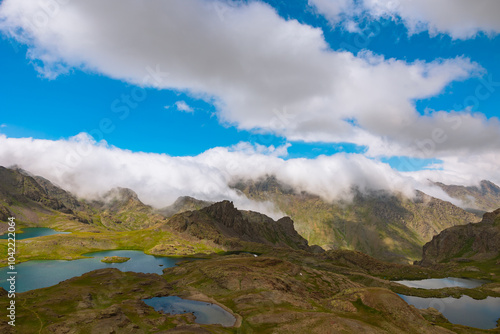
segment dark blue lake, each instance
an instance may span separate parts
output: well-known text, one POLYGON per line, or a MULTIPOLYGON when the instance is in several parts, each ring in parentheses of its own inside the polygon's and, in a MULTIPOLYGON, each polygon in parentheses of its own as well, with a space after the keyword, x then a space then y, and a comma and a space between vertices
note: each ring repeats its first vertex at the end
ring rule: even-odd
MULTIPOLYGON (((184 260, 194 260, 191 258, 179 258, 161 257, 144 254, 142 251, 126 250, 110 250, 84 254, 90 258, 69 261, 61 260, 35 260, 22 263, 15 266, 17 274, 16 283, 16 292, 22 292, 54 285, 64 280, 81 275, 87 272, 98 269, 107 268, 116 268, 122 271, 127 271, 162 274, 162 268, 172 267, 177 263, 184 260), (104 263, 100 261, 106 256, 111 256, 130 257, 129 261, 122 263, 104 263)), ((0 286, 7 290, 8 285, 6 280, 9 270, 6 266, 0 269, 0 286)))

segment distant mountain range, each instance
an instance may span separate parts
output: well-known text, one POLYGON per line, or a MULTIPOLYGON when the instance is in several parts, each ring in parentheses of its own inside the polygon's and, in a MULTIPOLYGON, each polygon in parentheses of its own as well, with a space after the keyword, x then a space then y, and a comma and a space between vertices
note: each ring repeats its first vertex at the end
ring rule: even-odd
POLYGON ((445 228, 480 221, 479 217, 448 202, 418 192, 415 199, 410 199, 401 194, 391 194, 381 191, 364 194, 353 188, 353 201, 338 201, 330 203, 317 196, 303 192, 298 193, 290 186, 280 183, 275 177, 271 176, 259 181, 243 180, 232 185, 252 200, 273 202, 276 207, 294 220, 297 231, 307 239, 310 244, 316 244, 326 249, 346 249, 357 250, 377 258, 394 262, 406 262, 420 258, 422 246, 445 228))
POLYGON ((442 183, 434 183, 441 188, 452 197, 462 201, 466 210, 478 214, 483 214, 483 213, 495 210, 500 207, 500 187, 490 181, 484 180, 480 182, 479 186, 467 186, 469 187, 454 185, 446 185, 442 183))
POLYGON ((141 229, 155 224, 163 220, 163 216, 156 214, 153 208, 141 202, 132 190, 123 188, 116 188, 105 194, 100 198, 91 201, 79 200, 72 194, 55 185, 48 180, 38 176, 33 176, 29 172, 19 169, 11 169, 0 167, 0 220, 5 220, 7 216, 14 215, 18 221, 37 225, 48 220, 61 219, 66 219, 112 230, 128 230, 141 229))
MULTIPOLYGON (((237 210, 230 202, 212 203, 188 197, 180 197, 175 203, 162 209, 156 209, 141 202, 137 195, 131 189, 115 188, 95 200, 81 200, 47 180, 20 169, 11 169, 0 167, 0 220, 4 221, 12 214, 20 221, 34 226, 53 221, 69 221, 112 231, 130 231, 151 228, 169 229, 190 237, 205 238, 230 247, 241 241, 285 246, 303 250, 312 245, 317 245, 325 249, 345 249, 356 250, 383 260, 405 263, 420 259, 422 246, 440 232, 449 227, 477 222, 481 219, 476 215, 449 203, 419 192, 414 200, 399 194, 380 192, 362 193, 354 189, 353 201, 339 201, 330 203, 317 196, 303 192, 297 192, 291 187, 279 182, 272 176, 259 181, 242 180, 233 184, 233 188, 255 201, 270 201, 282 212, 290 217, 275 221, 259 213, 237 210)), ((480 188, 439 185, 452 196, 460 199, 473 197, 477 207, 485 209, 495 205, 500 208, 500 188, 490 182, 482 181, 480 188)))
MULTIPOLYGON (((74 196, 45 179, 31 175, 27 172, 19 169, 9 169, 0 167, 0 220, 6 221, 9 216, 15 216, 17 221, 28 226, 50 226, 53 221, 66 221, 75 224, 81 224, 111 231, 128 231, 148 229, 159 231, 175 232, 178 237, 188 239, 207 240, 228 250, 241 249, 244 243, 246 248, 252 248, 247 243, 296 249, 322 251, 320 247, 310 248, 307 241, 296 232, 291 218, 285 217, 277 221, 257 212, 237 210, 231 202, 210 203, 187 197, 180 198, 173 206, 158 210, 141 202, 134 191, 124 188, 115 188, 104 194, 101 198, 93 200, 79 200, 74 196)), ((5 230, 6 224, 0 224, 5 230)))

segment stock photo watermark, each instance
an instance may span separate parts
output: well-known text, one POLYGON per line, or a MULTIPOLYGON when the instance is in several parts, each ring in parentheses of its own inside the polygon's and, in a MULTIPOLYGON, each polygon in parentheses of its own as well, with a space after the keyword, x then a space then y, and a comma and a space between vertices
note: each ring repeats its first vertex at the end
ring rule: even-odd
POLYGON ((8 219, 7 238, 8 236, 7 253, 7 261, 8 269, 7 276, 6 280, 8 285, 7 297, 10 299, 7 309, 8 324, 11 326, 15 326, 16 316, 16 282, 17 278, 16 263, 16 223, 14 217, 9 217, 8 219))

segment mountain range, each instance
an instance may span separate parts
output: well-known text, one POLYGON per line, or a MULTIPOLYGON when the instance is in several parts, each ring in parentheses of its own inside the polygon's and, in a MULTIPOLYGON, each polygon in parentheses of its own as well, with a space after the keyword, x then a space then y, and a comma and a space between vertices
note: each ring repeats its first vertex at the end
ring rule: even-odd
MULTIPOLYGON (((276 208, 288 216, 275 222, 271 219, 255 212, 242 212, 231 226, 237 229, 230 234, 224 224, 220 224, 222 214, 236 210, 225 203, 221 212, 205 209, 215 203, 184 196, 171 205, 158 210, 143 203, 131 189, 115 188, 93 200, 81 200, 47 180, 23 170, 0 167, 0 219, 4 221, 10 214, 29 225, 35 225, 66 221, 85 223, 90 228, 101 228, 112 231, 135 231, 156 226, 192 236, 213 235, 211 241, 237 236, 244 239, 251 235, 260 243, 269 243, 267 227, 271 221, 285 232, 290 232, 292 227, 311 245, 318 245, 317 249, 345 249, 356 250, 385 261, 407 263, 420 259, 422 246, 446 228, 480 221, 479 211, 472 213, 447 202, 419 192, 412 198, 380 191, 363 193, 353 188, 353 201, 328 202, 316 195, 295 191, 291 186, 280 183, 273 175, 258 181, 240 180, 231 186, 252 201, 270 201, 276 208), (201 210, 201 217, 185 212, 201 210), (254 229, 243 230, 248 225, 254 229)), ((500 204, 500 188, 489 181, 483 181, 479 188, 437 184, 451 195, 462 199, 467 194, 474 194, 475 203, 482 203, 481 209, 488 209, 500 204)))
POLYGON ((500 187, 490 181, 482 180, 478 186, 469 186, 447 185, 437 182, 436 185, 440 187, 449 195, 453 198, 461 200, 464 208, 468 211, 476 213, 480 215, 487 212, 492 211, 500 207, 500 187))
MULTIPOLYGON (((259 181, 240 180, 232 186, 251 199, 257 201, 269 201, 294 220, 297 231, 312 244, 316 244, 326 249, 346 249, 357 250, 380 259, 395 262, 410 262, 420 258, 422 246, 438 233, 448 227, 480 221, 480 217, 448 202, 430 196, 418 191, 413 199, 397 193, 392 194, 384 191, 363 193, 353 188, 353 199, 349 201, 340 201, 328 202, 318 196, 303 192, 296 192, 291 186, 280 183, 275 177, 271 176, 259 181)), ((500 196, 496 201, 500 208, 500 196)))

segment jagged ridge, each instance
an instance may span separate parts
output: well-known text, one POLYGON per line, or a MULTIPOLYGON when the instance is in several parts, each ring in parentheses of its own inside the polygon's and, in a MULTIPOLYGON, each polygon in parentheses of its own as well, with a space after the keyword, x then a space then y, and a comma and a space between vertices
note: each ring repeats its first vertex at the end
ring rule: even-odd
POLYGON ((234 207, 233 203, 229 201, 222 201, 200 210, 191 211, 178 214, 173 216, 164 226, 174 229, 175 231, 187 233, 200 239, 208 239, 220 244, 231 244, 230 239, 259 243, 274 246, 289 247, 297 249, 309 250, 308 242, 295 231, 293 221, 288 217, 284 217, 276 221, 260 213, 249 211, 240 211, 234 207))

